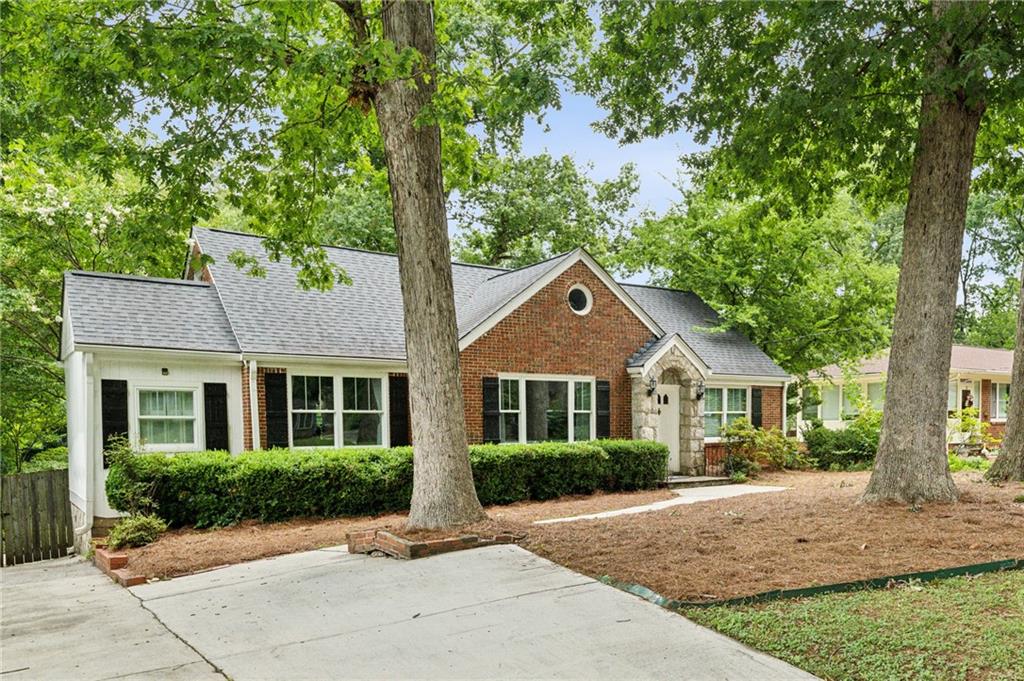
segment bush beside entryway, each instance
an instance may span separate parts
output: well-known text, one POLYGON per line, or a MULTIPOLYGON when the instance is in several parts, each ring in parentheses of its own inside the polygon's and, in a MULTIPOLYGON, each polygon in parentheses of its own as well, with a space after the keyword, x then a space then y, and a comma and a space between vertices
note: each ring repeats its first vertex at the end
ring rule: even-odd
MULTIPOLYGON (((201 527, 224 525, 247 519, 270 521, 299 517, 330 517, 378 514, 409 509, 413 476, 412 447, 385 449, 381 448, 253 451, 234 456, 224 452, 197 452, 172 455, 142 454, 120 459, 111 466, 106 486, 109 503, 116 509, 126 509, 141 488, 150 500, 150 510, 173 526, 190 525, 201 527)), ((610 440, 575 443, 550 443, 470 446, 470 459, 481 504, 505 504, 527 500, 543 500, 571 494, 589 494, 599 490, 617 491, 654 488, 665 475, 668 451, 662 443, 646 441, 610 440)))

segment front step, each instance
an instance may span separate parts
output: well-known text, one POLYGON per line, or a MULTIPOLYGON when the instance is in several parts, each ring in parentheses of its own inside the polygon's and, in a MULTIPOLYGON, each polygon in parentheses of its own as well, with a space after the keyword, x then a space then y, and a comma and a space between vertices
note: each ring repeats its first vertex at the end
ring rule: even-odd
POLYGON ((672 489, 676 489, 724 485, 732 484, 732 480, 728 477, 706 476, 693 476, 671 475, 659 483, 659 487, 672 489))

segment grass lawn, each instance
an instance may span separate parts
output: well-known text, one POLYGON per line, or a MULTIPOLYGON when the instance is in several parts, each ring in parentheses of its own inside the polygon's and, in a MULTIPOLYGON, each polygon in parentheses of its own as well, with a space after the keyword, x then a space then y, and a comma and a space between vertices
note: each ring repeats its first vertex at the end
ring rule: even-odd
POLYGON ((687 617, 826 679, 888 680, 892 679, 995 680, 1024 679, 1024 570, 969 577, 953 578, 889 589, 827 595, 797 600, 784 600, 749 606, 694 608, 684 612, 687 617))

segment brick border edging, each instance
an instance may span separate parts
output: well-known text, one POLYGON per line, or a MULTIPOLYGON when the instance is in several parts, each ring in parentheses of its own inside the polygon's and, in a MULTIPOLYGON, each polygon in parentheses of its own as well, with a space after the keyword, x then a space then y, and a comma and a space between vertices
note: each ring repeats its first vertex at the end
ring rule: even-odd
POLYGON ((146 583, 148 579, 144 576, 132 574, 127 568, 128 558, 126 553, 115 551, 100 547, 95 547, 93 557, 93 563, 97 567, 114 581, 124 587, 130 587, 146 583))
POLYGON ((450 552, 495 545, 516 543, 521 538, 509 533, 496 534, 491 538, 483 538, 471 534, 448 538, 417 541, 407 539, 381 529, 371 529, 347 533, 348 549, 350 553, 360 553, 364 554, 379 551, 396 558, 409 560, 437 555, 450 552))

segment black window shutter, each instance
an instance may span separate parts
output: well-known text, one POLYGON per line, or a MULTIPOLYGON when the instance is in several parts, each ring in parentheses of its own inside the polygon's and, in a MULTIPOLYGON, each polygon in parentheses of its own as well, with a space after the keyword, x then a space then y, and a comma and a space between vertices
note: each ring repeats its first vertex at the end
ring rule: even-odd
POLYGON ((751 388, 751 424, 757 428, 762 428, 763 419, 762 404, 762 390, 759 388, 751 388))
POLYGON ((281 447, 285 448, 289 447, 288 430, 288 406, 287 373, 266 373, 264 377, 265 401, 265 415, 267 427, 267 442, 263 444, 267 448, 281 447))
POLYGON ((499 391, 499 379, 495 377, 484 377, 482 383, 483 425, 483 440, 487 443, 500 443, 500 414, 499 391))
POLYGON ((227 392, 225 383, 203 383, 204 407, 205 435, 205 445, 208 450, 229 450, 228 433, 227 392))
POLYGON ((596 383, 596 436, 598 439, 610 437, 610 381, 598 380, 596 383))
POLYGON ((394 447, 401 446, 407 446, 411 444, 409 415, 409 402, 408 379, 407 375, 391 375, 388 380, 389 386, 389 424, 390 446, 394 447))
MULTIPOLYGON (((103 446, 105 451, 108 446, 112 437, 117 436, 127 437, 129 432, 128 415, 128 397, 127 380, 109 380, 103 379, 101 383, 101 411, 103 446)), ((103 467, 107 468, 109 464, 108 458, 104 452, 103 461, 103 467)))

